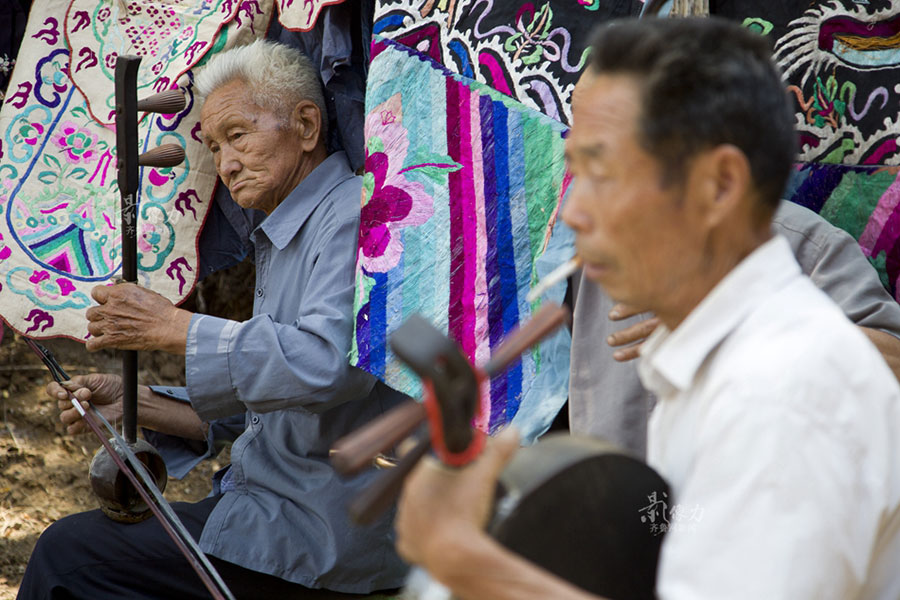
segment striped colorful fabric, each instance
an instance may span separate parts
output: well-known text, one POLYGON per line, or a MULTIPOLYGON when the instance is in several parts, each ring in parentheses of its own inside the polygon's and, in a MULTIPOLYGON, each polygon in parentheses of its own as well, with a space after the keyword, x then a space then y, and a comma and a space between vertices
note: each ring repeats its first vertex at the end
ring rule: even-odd
MULTIPOLYGON (((351 361, 397 389, 416 397, 421 389, 418 379, 398 363, 387 346, 391 332, 413 313, 419 313, 452 336, 473 363, 484 364, 503 337, 540 306, 526 302, 525 296, 537 279, 534 263, 546 249, 564 185, 564 125, 488 87, 454 73, 414 50, 377 36, 373 44, 366 102, 366 168, 357 272, 356 329, 351 361)), ((487 384, 479 427, 489 432, 512 419, 545 363, 557 360, 560 351, 550 342, 527 353, 510 369, 487 384)), ((566 344, 561 357, 567 363, 566 344)))
POLYGON ((810 163, 798 165, 789 185, 786 197, 792 201, 811 209, 836 226, 842 228, 858 240, 860 247, 878 271, 883 283, 896 299, 900 302, 900 175, 900 167, 882 166, 858 166, 810 163))

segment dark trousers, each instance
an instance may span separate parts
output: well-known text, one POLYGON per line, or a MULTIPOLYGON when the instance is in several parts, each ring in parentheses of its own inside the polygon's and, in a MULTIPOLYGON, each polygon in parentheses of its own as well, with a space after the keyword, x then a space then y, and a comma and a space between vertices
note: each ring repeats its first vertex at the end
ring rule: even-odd
MULTIPOLYGON (((17 598, 21 600, 173 600, 210 599, 211 595, 190 565, 155 517, 136 524, 122 524, 109 519, 99 509, 69 516, 54 523, 41 535, 29 561, 17 598)), ((212 563, 237 599, 332 599, 365 597, 321 590, 312 590, 267 574, 257 572, 209 556, 212 563)), ((174 503, 172 507, 194 539, 198 539, 205 523, 219 498, 214 496, 195 503, 174 503)))

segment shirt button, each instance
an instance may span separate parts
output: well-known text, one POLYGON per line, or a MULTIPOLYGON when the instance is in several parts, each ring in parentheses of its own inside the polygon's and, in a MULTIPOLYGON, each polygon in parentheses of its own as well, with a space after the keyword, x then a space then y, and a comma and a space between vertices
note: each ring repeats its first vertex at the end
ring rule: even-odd
POLYGON ((254 415, 251 419, 251 423, 255 425, 259 423, 260 419, 259 417, 254 415))
POLYGON ((262 288, 258 288, 256 291, 257 298, 258 297, 262 297, 264 294, 264 289, 262 288))

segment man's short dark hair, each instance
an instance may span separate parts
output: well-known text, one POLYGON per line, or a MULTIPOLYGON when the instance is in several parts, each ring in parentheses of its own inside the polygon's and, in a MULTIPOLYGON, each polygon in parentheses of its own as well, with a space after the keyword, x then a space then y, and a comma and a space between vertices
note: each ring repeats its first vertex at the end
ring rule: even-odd
POLYGON ((663 164, 664 184, 680 182, 688 161, 699 152, 723 144, 734 144, 748 157, 754 185, 762 201, 773 209, 780 199, 789 174, 797 145, 792 112, 785 87, 771 57, 771 49, 766 39, 732 22, 713 17, 709 18, 669 18, 629 19, 611 21, 594 32, 592 43, 591 68, 595 73, 634 75, 641 86, 642 102, 638 136, 642 147, 663 164))

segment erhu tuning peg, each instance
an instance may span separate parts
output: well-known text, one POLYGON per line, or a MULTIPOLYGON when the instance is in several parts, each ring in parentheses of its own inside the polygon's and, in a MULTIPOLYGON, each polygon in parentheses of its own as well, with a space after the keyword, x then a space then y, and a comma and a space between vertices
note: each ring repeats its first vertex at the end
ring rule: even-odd
POLYGON ((184 149, 176 144, 165 144, 141 154, 138 158, 139 165, 153 167, 168 167, 175 166, 181 163, 185 157, 185 153, 184 149))
POLYGON ((182 92, 178 89, 171 89, 137 101, 137 112, 146 112, 167 114, 176 113, 182 111, 186 105, 186 101, 182 92))

